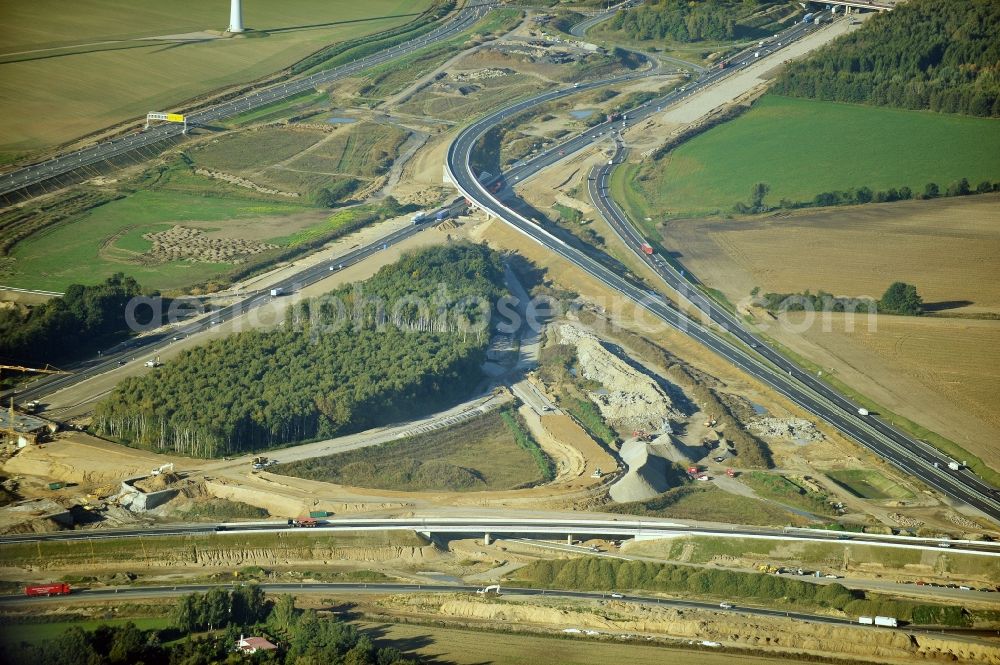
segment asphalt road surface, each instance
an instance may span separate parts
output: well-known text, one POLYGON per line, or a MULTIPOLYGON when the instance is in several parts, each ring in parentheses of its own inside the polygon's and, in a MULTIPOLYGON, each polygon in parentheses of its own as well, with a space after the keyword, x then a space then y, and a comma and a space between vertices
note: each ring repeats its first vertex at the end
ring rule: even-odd
MULTIPOLYGON (((464 592, 475 593, 483 587, 467 585, 437 585, 409 584, 303 583, 299 584, 264 584, 258 585, 268 593, 338 592, 406 593, 421 592, 436 592, 447 593, 464 592)), ((852 625, 854 621, 833 617, 742 606, 723 609, 719 604, 694 601, 666 599, 645 596, 619 594, 621 598, 614 598, 623 602, 690 609, 725 611, 749 615, 780 617, 820 623, 852 625)), ((197 592, 202 593, 216 587, 233 587, 232 583, 150 587, 121 587, 106 589, 92 589, 73 591, 70 598, 97 599, 144 597, 174 597, 197 592)), ((517 588, 501 589, 502 596, 549 596, 596 600, 611 600, 611 592, 595 592, 517 588)), ((0 596, 0 605, 15 606, 37 603, 66 602, 64 597, 31 597, 19 595, 15 596, 0 596)))
MULTIPOLYGON (((560 161, 565 156, 609 138, 615 139, 616 153, 609 166, 622 159, 615 132, 692 95, 710 85, 780 51, 790 43, 816 29, 814 25, 798 23, 773 38, 767 48, 750 48, 732 58, 726 68, 709 70, 690 83, 626 113, 622 120, 606 121, 526 161, 521 162, 501 176, 480 179, 469 163, 476 139, 505 119, 539 104, 587 89, 642 75, 637 74, 544 93, 501 109, 467 127, 450 146, 447 159, 450 176, 465 196, 542 245, 590 273, 606 285, 638 303, 667 324, 692 337, 738 367, 763 382, 905 472, 919 478, 928 485, 1000 522, 998 491, 967 470, 954 471, 947 468, 948 459, 926 443, 915 440, 873 415, 861 416, 856 405, 828 385, 803 370, 746 330, 739 321, 699 293, 689 274, 670 269, 663 257, 650 257, 639 251, 668 284, 691 296, 691 302, 705 311, 716 331, 685 316, 661 297, 623 278, 593 256, 570 246, 508 208, 499 200, 511 186, 560 161)), ((600 172, 597 187, 606 193, 607 171, 600 172)), ((623 229, 623 236, 628 243, 629 233, 623 229)))
MULTIPOLYGON (((354 75, 368 68, 390 61, 439 41, 447 39, 469 28, 496 5, 496 0, 470 3, 448 20, 424 35, 350 63, 298 79, 293 79, 251 92, 187 115, 189 125, 206 125, 262 107, 329 83, 354 75)), ((60 179, 86 167, 137 152, 149 157, 149 149, 167 140, 177 140, 182 136, 183 127, 175 123, 153 126, 146 130, 130 133, 42 162, 23 167, 0 176, 0 196, 9 202, 61 187, 60 179)))
MULTIPOLYGON (((479 516, 426 516, 422 517, 359 518, 339 517, 319 521, 318 526, 302 528, 310 533, 330 533, 338 531, 382 531, 400 530, 427 533, 443 533, 477 535, 488 533, 494 535, 544 534, 559 537, 662 537, 686 535, 793 540, 812 542, 838 542, 903 548, 934 549, 947 545, 950 552, 1000 557, 1000 543, 843 532, 792 528, 779 529, 733 525, 728 527, 696 526, 663 520, 651 519, 608 518, 579 519, 560 517, 521 517, 495 518, 479 516)), ((279 532, 298 529, 281 520, 252 522, 177 524, 109 529, 85 529, 45 533, 11 534, 0 536, 0 545, 31 542, 78 541, 143 538, 205 534, 216 534, 220 537, 237 534, 279 532)))

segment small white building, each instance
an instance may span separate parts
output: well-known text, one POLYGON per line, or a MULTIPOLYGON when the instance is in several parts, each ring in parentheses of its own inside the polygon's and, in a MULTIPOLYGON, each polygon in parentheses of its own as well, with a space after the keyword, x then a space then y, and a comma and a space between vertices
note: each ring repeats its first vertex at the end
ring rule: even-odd
POLYGON ((246 654, 253 654, 259 651, 270 651, 277 650, 278 647, 265 638, 261 637, 245 637, 241 635, 240 639, 236 644, 236 650, 246 654))

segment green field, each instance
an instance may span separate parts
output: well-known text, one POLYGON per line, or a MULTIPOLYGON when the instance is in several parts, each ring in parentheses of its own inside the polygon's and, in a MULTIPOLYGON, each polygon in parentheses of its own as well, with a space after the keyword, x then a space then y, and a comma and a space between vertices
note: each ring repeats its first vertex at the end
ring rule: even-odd
POLYGON ((171 620, 165 617, 138 617, 130 618, 120 618, 94 619, 37 623, 24 623, 0 625, 0 645, 7 650, 18 646, 23 643, 36 644, 57 638, 67 630, 74 627, 89 631, 93 630, 102 625, 118 626, 133 622, 140 630, 160 630, 172 626, 171 620))
POLYGON ((919 194, 927 182, 937 182, 941 188, 964 177, 975 186, 979 181, 1000 179, 1000 120, 986 119, 805 100, 768 95, 742 116, 712 129, 680 146, 658 161, 650 161, 616 171, 612 191, 624 201, 637 219, 728 213, 737 202, 748 202, 753 183, 764 182, 772 188, 764 203, 776 206, 782 198, 795 202, 810 201, 821 192, 866 186, 876 191, 907 186, 919 194))
POLYGON ((818 515, 835 515, 835 510, 827 503, 827 495, 809 491, 780 474, 769 473, 758 471, 746 472, 740 480, 753 489, 757 495, 764 499, 775 501, 781 504, 808 511, 818 515))
POLYGON ((96 0, 68 5, 52 0, 4 2, 0 13, 5 27, 0 36, 0 73, 7 89, 19 93, 0 96, 0 111, 7 120, 0 132, 0 153, 25 152, 60 143, 151 110, 166 110, 184 100, 232 83, 255 79, 288 66, 327 45, 389 29, 410 22, 431 5, 430 0, 373 0, 360 4, 314 0, 244 3, 244 24, 261 38, 206 39, 182 42, 148 38, 225 29, 228 23, 228 4, 182 0, 166 3, 143 0, 96 0))
POLYGON ((801 516, 790 512, 769 502, 728 493, 713 486, 698 484, 674 488, 649 500, 601 506, 600 511, 652 517, 666 517, 740 524, 769 526, 804 525, 807 521, 801 516))
MULTIPOLYGON (((144 251, 150 244, 141 237, 144 233, 162 231, 178 223, 193 222, 212 222, 214 227, 224 228, 231 223, 268 219, 315 210, 300 204, 287 204, 220 196, 211 197, 171 191, 139 191, 134 194, 88 211, 73 220, 42 231, 17 244, 11 254, 15 260, 10 273, 2 278, 6 285, 38 289, 61 290, 71 283, 94 283, 122 270, 148 288, 170 289, 204 281, 233 267, 226 263, 206 263, 183 260, 153 265, 140 262, 135 253, 144 251)), ((283 229, 275 225, 274 236, 279 235, 283 229)))
POLYGON ((285 160, 314 145, 324 137, 323 132, 311 130, 294 130, 278 127, 267 127, 259 129, 232 133, 190 151, 191 155, 199 166, 229 172, 242 172, 259 169, 279 161, 285 160))
POLYGON ((892 481, 877 471, 871 470, 838 470, 827 472, 826 475, 839 485, 860 498, 873 499, 907 499, 913 496, 906 488, 892 481))
POLYGON ((539 468, 529 452, 518 446, 513 433, 499 412, 492 412, 445 430, 426 433, 400 440, 329 456, 299 461, 274 467, 273 472, 316 480, 365 487, 406 491, 478 491, 492 489, 510 489, 542 480, 539 468))

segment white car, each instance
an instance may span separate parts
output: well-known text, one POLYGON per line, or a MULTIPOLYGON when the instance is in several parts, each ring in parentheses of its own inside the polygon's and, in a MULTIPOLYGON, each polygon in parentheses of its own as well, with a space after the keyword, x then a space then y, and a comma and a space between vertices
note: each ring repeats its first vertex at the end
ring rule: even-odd
POLYGON ((611 596, 613 598, 619 599, 624 598, 623 594, 615 592, 616 593, 612 593, 611 596))
POLYGON ((725 609, 731 609, 734 607, 731 603, 727 602, 724 602, 720 603, 720 608, 725 609))

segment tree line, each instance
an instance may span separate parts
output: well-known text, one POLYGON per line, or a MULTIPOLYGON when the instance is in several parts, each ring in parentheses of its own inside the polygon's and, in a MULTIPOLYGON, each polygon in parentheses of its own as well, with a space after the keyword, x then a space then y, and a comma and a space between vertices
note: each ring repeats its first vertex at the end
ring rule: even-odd
POLYGON ((611 29, 622 31, 631 38, 643 40, 670 40, 683 43, 710 40, 716 41, 733 39, 736 35, 736 22, 734 16, 735 3, 716 0, 694 3, 683 0, 651 0, 642 6, 626 11, 619 11, 610 22, 611 29))
POLYGON ((324 664, 333 665, 418 665, 419 659, 405 656, 395 647, 376 648, 368 635, 334 617, 321 617, 313 610, 298 610, 291 595, 281 595, 274 601, 268 600, 256 584, 227 590, 221 587, 182 597, 172 608, 172 627, 162 630, 141 630, 132 622, 117 626, 102 625, 91 631, 74 626, 54 639, 32 646, 8 647, 8 653, 0 653, 5 662, 31 662, 58 665, 93 665, 97 663, 112 665, 201 665, 246 663, 249 656, 233 652, 240 635, 263 637, 279 647, 276 651, 259 652, 250 657, 250 662, 280 665, 324 664), (201 631, 216 631, 196 636, 201 631))
POLYGON ((888 12, 872 17, 859 29, 839 38, 806 59, 789 64, 771 89, 780 94, 834 101, 861 103, 989 117, 1000 117, 1000 39, 1000 4, 992 0, 911 0, 888 12))
POLYGON ((369 279, 291 306, 283 326, 273 330, 250 330, 184 352, 152 374, 125 379, 96 408, 92 427, 99 433, 135 447, 200 457, 213 457, 357 431, 425 413, 466 395, 480 379, 494 303, 504 290, 500 257, 484 246, 460 243, 407 254, 369 279))
POLYGON ((838 583, 818 584, 776 575, 701 568, 644 561, 631 561, 598 557, 583 557, 574 559, 536 561, 518 571, 518 579, 531 586, 538 587, 588 591, 638 590, 676 595, 712 596, 730 599, 745 599, 757 601, 779 601, 806 610, 830 608, 842 611, 850 616, 873 615, 891 616, 921 624, 967 625, 970 621, 960 605, 928 604, 893 599, 877 594, 847 588, 838 583))
POLYGON ((984 179, 974 188, 967 178, 962 178, 942 188, 935 182, 926 183, 922 192, 915 192, 908 186, 875 191, 867 186, 822 192, 807 201, 795 201, 783 198, 775 205, 766 204, 764 199, 770 191, 770 186, 766 183, 755 183, 751 188, 750 203, 738 202, 733 206, 733 211, 739 214, 755 214, 777 209, 796 209, 810 207, 823 207, 845 205, 859 205, 871 203, 883 203, 908 200, 927 200, 943 197, 951 197, 1000 192, 1000 181, 992 182, 984 179))
POLYGON ((770 311, 794 311, 880 313, 910 316, 917 316, 923 313, 923 301, 915 286, 897 280, 889 286, 880 299, 837 296, 821 290, 814 294, 807 290, 799 294, 770 292, 760 295, 757 287, 751 292, 756 302, 770 311))
POLYGON ((125 335, 129 330, 126 320, 126 306, 131 299, 142 294, 142 289, 136 280, 121 273, 117 273, 99 284, 90 286, 71 284, 62 296, 53 298, 42 304, 22 310, 13 308, 0 310, 0 355, 15 361, 38 364, 51 363, 73 359, 101 344, 125 335))

